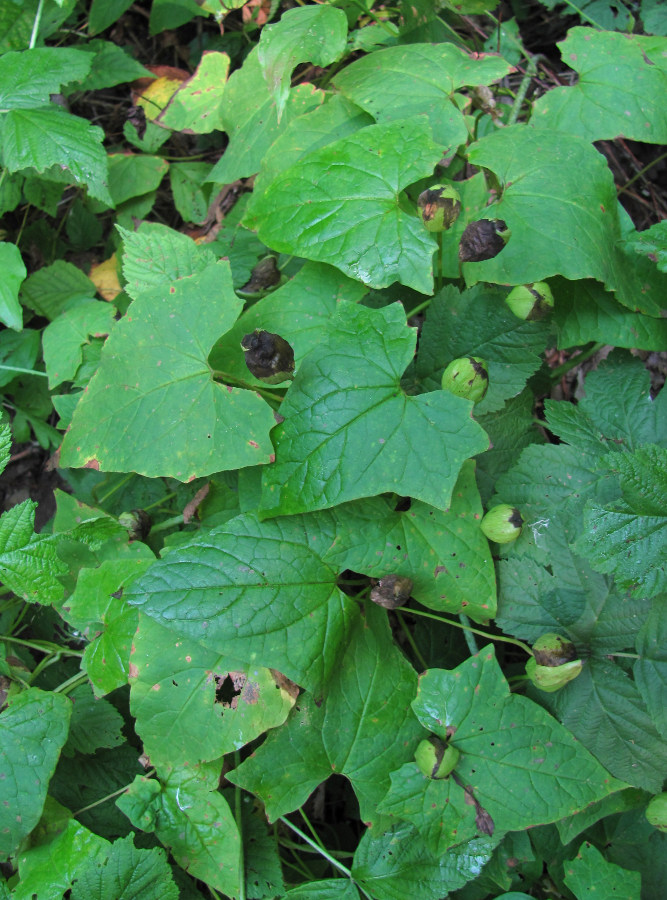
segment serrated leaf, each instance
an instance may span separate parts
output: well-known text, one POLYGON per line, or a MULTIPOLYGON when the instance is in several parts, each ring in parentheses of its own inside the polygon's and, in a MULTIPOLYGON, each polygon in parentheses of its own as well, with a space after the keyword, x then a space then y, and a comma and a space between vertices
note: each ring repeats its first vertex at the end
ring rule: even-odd
POLYGON ((89 41, 81 48, 93 56, 90 70, 78 89, 87 91, 94 90, 99 90, 130 82, 140 78, 152 78, 152 73, 120 46, 112 42, 98 39, 89 41))
POLYGON ((390 47, 375 52, 353 62, 334 78, 334 83, 342 93, 372 115, 380 123, 386 123, 420 114, 427 115, 434 139, 441 147, 443 156, 449 155, 460 144, 466 141, 468 132, 463 115, 454 100, 454 93, 465 85, 487 85, 501 78, 508 73, 510 65, 498 56, 479 54, 474 57, 450 43, 418 44, 390 47))
POLYGON ((64 591, 62 584, 57 577, 66 573, 69 567, 60 559, 57 550, 57 537, 53 535, 36 535, 33 530, 35 510, 38 504, 30 499, 4 512, 0 518, 0 572, 4 585, 26 601, 48 605, 61 599, 64 591))
POLYGON ((647 268, 629 264, 620 242, 622 236, 615 185, 605 159, 584 139, 571 134, 565 142, 561 133, 545 129, 532 129, 526 125, 515 125, 490 133, 471 147, 468 156, 470 163, 490 169, 497 175, 501 186, 501 200, 485 209, 483 218, 504 220, 512 233, 501 252, 491 259, 463 264, 467 284, 485 281, 503 284, 522 284, 544 280, 554 275, 561 275, 571 280, 594 278, 615 292, 620 302, 631 309, 659 317, 664 295, 664 278, 647 262, 647 268))
POLYGON ((415 214, 404 209, 401 193, 406 186, 431 173, 442 153, 432 140, 425 118, 414 118, 393 124, 370 126, 307 155, 273 180, 253 206, 253 214, 246 217, 245 224, 258 231, 259 238, 272 249, 335 265, 349 275, 377 289, 398 281, 429 295, 433 291, 432 256, 435 244, 415 214))
POLYGON ((207 249, 203 249, 187 236, 163 225, 152 223, 144 223, 137 232, 131 232, 121 227, 117 228, 123 239, 124 250, 123 259, 123 274, 127 282, 125 290, 134 299, 151 288, 166 287, 178 280, 202 273, 210 265, 216 262, 215 256, 207 249))
POLYGON ((352 784, 359 801, 361 819, 368 824, 377 822, 377 804, 389 786, 389 774, 401 758, 413 751, 423 733, 410 708, 416 686, 416 673, 395 646, 383 611, 369 603, 364 620, 358 619, 337 667, 330 677, 324 702, 318 706, 310 696, 299 701, 300 711, 293 712, 285 726, 270 733, 264 744, 248 759, 228 776, 231 781, 260 795, 266 804, 267 815, 272 820, 295 808, 295 801, 303 801, 319 782, 333 772, 345 775, 352 784), (295 762, 300 764, 301 776, 295 762))
POLYGON ((60 462, 64 466, 85 466, 108 471, 133 471, 150 477, 169 476, 184 482, 209 473, 268 462, 272 448, 267 435, 274 422, 270 407, 256 394, 214 382, 206 359, 217 336, 233 324, 243 303, 233 293, 229 263, 222 261, 191 277, 179 280, 169 287, 146 290, 133 304, 128 314, 115 326, 102 351, 101 365, 74 412, 72 423, 62 444, 60 462))
POLYGON ((635 232, 626 238, 627 245, 636 252, 646 256, 653 262, 657 264, 658 269, 662 272, 667 272, 667 221, 663 220, 655 224, 645 231, 635 232))
POLYGON ((3 735, 0 763, 0 777, 3 787, 3 801, 0 807, 0 856, 3 860, 15 852, 21 842, 38 823, 52 776, 62 747, 66 741, 72 706, 66 695, 47 692, 31 687, 14 696, 12 702, 0 715, 0 725, 3 735))
POLYGON ((275 430, 276 461, 263 475, 262 512, 269 515, 288 514, 333 506, 341 502, 390 491, 418 499, 445 510, 464 459, 487 448, 487 438, 470 416, 471 403, 444 391, 409 397, 400 388, 400 377, 414 353, 415 335, 405 325, 405 311, 399 303, 377 310, 342 303, 337 317, 331 321, 327 342, 314 349, 302 363, 280 411, 286 420, 275 430))
POLYGON ((45 109, 14 109, 7 112, 0 124, 0 137, 4 164, 10 173, 32 167, 40 174, 54 166, 63 177, 78 185, 87 187, 90 195, 109 205, 113 205, 107 186, 107 158, 102 145, 104 134, 103 129, 91 125, 88 121, 54 107, 45 109))
POLYGON ((468 460, 463 466, 453 491, 451 505, 446 512, 414 500, 409 509, 399 512, 379 497, 338 509, 339 524, 334 545, 327 554, 327 559, 335 560, 341 569, 347 569, 377 578, 392 574, 408 577, 413 583, 412 596, 426 607, 450 613, 463 612, 476 621, 487 621, 495 615, 496 607, 494 568, 488 544, 479 526, 483 512, 476 486, 474 464, 468 460))
MULTIPOLYGON (((212 186, 204 183, 211 167, 208 163, 185 163, 171 163, 169 171, 171 189, 175 207, 183 219, 188 222, 205 222, 209 206, 212 186)), ((232 274, 236 276, 234 262, 230 259, 232 274)))
POLYGON ((99 900, 178 900, 180 893, 174 881, 165 853, 161 848, 143 849, 135 848, 132 834, 116 841, 110 846, 107 859, 89 859, 76 871, 76 880, 72 893, 72 900, 90 900, 93 896, 99 900))
POLYGON ((621 138, 661 144, 667 142, 667 115, 659 99, 667 90, 667 66, 664 61, 664 41, 659 38, 593 30, 588 27, 570 28, 566 39, 558 44, 564 62, 578 73, 577 83, 570 87, 556 87, 536 100, 530 124, 538 128, 544 127, 581 136, 590 141, 621 138))
POLYGON ((636 649, 641 658, 635 662, 633 670, 635 681, 653 721, 663 738, 667 738, 667 619, 664 595, 654 598, 652 609, 637 635, 636 649))
POLYGON ((225 53, 205 50, 193 75, 181 84, 157 118, 156 123, 172 130, 194 134, 204 134, 224 129, 220 108, 225 88, 230 62, 229 56, 225 53))
POLYGON ((580 848, 575 859, 565 865, 565 883, 573 892, 578 900, 588 900, 604 893, 611 894, 620 900, 637 900, 640 894, 641 878, 639 872, 629 871, 607 861, 595 847, 585 842, 580 848))
POLYGON ((637 686, 620 668, 606 659, 593 658, 587 661, 579 676, 556 693, 542 695, 541 701, 613 775, 632 785, 654 793, 660 790, 667 761, 667 748, 643 703, 637 686))
POLYGON ((248 370, 241 344, 242 337, 256 329, 265 330, 283 336, 293 348, 297 368, 308 353, 325 340, 329 332, 331 319, 342 301, 359 302, 366 293, 366 287, 341 274, 337 268, 319 263, 307 262, 289 282, 247 308, 228 332, 217 343, 210 354, 210 363, 217 370, 234 379, 245 380, 252 384, 261 384, 248 370))
POLYGON ((11 431, 9 424, 5 422, 0 422, 0 473, 2 473, 10 459, 11 447, 12 440, 11 431))
POLYGON ((478 876, 490 858, 496 841, 487 837, 478 838, 454 848, 447 854, 439 856, 432 853, 412 825, 401 823, 379 837, 368 831, 363 835, 355 853, 352 869, 353 877, 363 885, 376 900, 404 900, 408 896, 415 900, 436 900, 457 889, 478 876))
POLYGON ((116 803, 137 828, 154 833, 170 851, 177 862, 194 877, 231 896, 237 896, 239 880, 240 836, 233 816, 226 801, 217 789, 221 765, 219 763, 198 767, 186 767, 172 770, 162 783, 139 776, 116 803))
POLYGON ((50 95, 59 92, 62 85, 83 80, 89 72, 92 60, 88 54, 78 49, 57 47, 37 47, 19 52, 7 52, 0 59, 0 108, 3 112, 12 109, 28 109, 42 107, 49 103, 50 95))
POLYGON ((283 724, 296 699, 267 668, 250 667, 246 670, 231 669, 233 660, 203 647, 192 639, 183 639, 145 615, 141 615, 133 641, 130 668, 131 710, 136 720, 136 728, 153 765, 164 768, 210 761, 237 750, 267 730, 283 724), (227 701, 217 697, 228 679, 234 690, 227 701))
POLYGON ((278 23, 263 27, 258 47, 258 59, 269 89, 276 102, 279 122, 289 95, 291 74, 299 63, 308 62, 324 67, 336 61, 345 51, 347 32, 347 17, 343 11, 331 6, 316 6, 291 9, 284 13, 278 23))
POLYGON ((69 693, 73 706, 67 743, 63 749, 64 755, 71 756, 76 752, 90 754, 101 748, 112 748, 124 743, 125 739, 122 733, 124 722, 123 717, 113 705, 107 701, 95 697, 89 684, 82 684, 69 693))
POLYGON ((135 582, 125 596, 130 603, 160 623, 216 651, 228 645, 240 662, 274 668, 310 689, 321 690, 334 669, 341 649, 358 614, 355 604, 336 587, 337 573, 320 558, 333 540, 333 522, 326 513, 315 516, 282 519, 259 523, 254 515, 242 515, 209 532, 204 539, 172 552, 152 566, 146 574, 135 582))
POLYGON ((96 291, 95 285, 79 268, 63 260, 58 260, 51 265, 43 267, 28 277, 21 287, 21 298, 24 305, 51 321, 57 318, 67 306, 81 300, 94 298, 96 291))
POLYGON ((22 308, 19 301, 19 289, 26 277, 27 271, 20 252, 16 245, 2 241, 0 245, 0 265, 3 275, 0 285, 0 320, 4 325, 17 331, 21 330, 23 326, 23 319, 22 308))
POLYGON ((109 303, 94 302, 84 302, 65 311, 44 329, 42 337, 44 360, 48 376, 50 390, 66 381, 73 381, 77 371, 83 360, 83 347, 88 344, 90 337, 106 337, 113 327, 115 310, 109 303))
POLYGON ((416 380, 425 390, 439 390, 443 371, 452 360, 467 356, 481 357, 488 365, 489 387, 485 398, 475 405, 475 417, 501 409, 505 401, 519 394, 523 389, 527 380, 539 367, 541 354, 547 343, 550 330, 548 323, 522 321, 511 312, 504 302, 504 293, 494 287, 483 285, 478 285, 462 293, 452 286, 448 286, 435 296, 428 309, 420 340, 415 367, 416 380))
POLYGON ((210 181, 225 184, 257 172, 267 151, 293 118, 301 116, 320 105, 324 99, 324 93, 307 83, 300 84, 290 91, 282 118, 278 121, 278 108, 266 82, 260 64, 256 47, 247 55, 242 67, 233 73, 226 86, 219 111, 225 131, 229 134, 230 142, 224 154, 208 176, 210 181))
MULTIPOLYGON (((414 801, 404 815, 417 826, 434 853, 466 840, 456 829, 456 817, 463 818, 462 811, 467 807, 462 831, 470 835, 470 814, 474 833, 475 819, 484 811, 497 831, 513 830, 556 821, 625 786, 611 777, 562 725, 525 697, 510 693, 491 647, 487 647, 452 671, 432 669, 420 676, 419 692, 412 706, 422 725, 456 747, 461 755, 454 771, 457 777, 436 782, 420 774, 416 763, 408 764, 422 781, 423 803, 420 810, 414 801), (439 791, 450 803, 444 808, 440 802, 433 807, 426 802, 429 791, 439 791)), ((381 805, 382 810, 389 811, 393 795, 403 793, 399 774, 392 782, 392 789, 381 805)))
POLYGON ((557 299, 554 318, 558 328, 558 347, 562 349, 583 345, 592 340, 617 347, 658 350, 667 345, 667 321, 663 318, 656 318, 632 311, 621 305, 603 287, 599 282, 588 280, 574 282, 559 278, 553 285, 554 294, 557 299))

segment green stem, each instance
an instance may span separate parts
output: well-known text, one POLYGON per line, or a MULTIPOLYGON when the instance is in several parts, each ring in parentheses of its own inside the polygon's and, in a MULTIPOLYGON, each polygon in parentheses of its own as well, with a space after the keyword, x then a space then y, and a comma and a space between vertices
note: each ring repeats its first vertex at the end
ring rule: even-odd
POLYGON ((605 30, 602 25, 590 17, 580 9, 570 0, 562 0, 565 4, 576 11, 579 16, 593 26, 597 28, 602 31, 606 31, 605 30))
POLYGON ((175 525, 184 525, 183 513, 176 515, 157 524, 151 528, 151 535, 167 530, 175 525))
POLYGON ((527 644, 517 639, 504 636, 494 635, 471 626, 467 626, 455 620, 425 612, 408 607, 404 610, 409 613, 445 623, 455 627, 468 630, 489 640, 512 644, 518 646, 531 656, 533 655, 532 650, 527 644))
POLYGON ((171 492, 161 499, 156 501, 148 506, 144 507, 144 511, 147 512, 150 510, 160 506, 165 503, 177 496, 177 492, 171 492))
POLYGON ((437 263, 437 273, 435 281, 436 287, 436 292, 438 292, 442 289, 443 283, 443 232, 439 231, 437 234, 437 253, 436 257, 437 263))
POLYGON ((658 163, 667 158, 667 152, 652 161, 638 172, 621 188, 617 192, 617 196, 619 196, 631 186, 636 181, 640 178, 651 168, 658 163))
POLYGON ((44 4, 44 0, 39 0, 38 7, 36 12, 28 48, 31 49, 35 48, 42 16, 44 4))
POLYGON ((508 126, 515 124, 519 116, 530 82, 536 73, 536 67, 534 59, 529 58, 526 73, 523 78, 515 97, 507 123, 508 126))
POLYGON ((0 370, 10 371, 14 372, 27 374, 45 377, 48 377, 46 372, 14 366, 0 365, 0 370))
MULTIPOLYGON (((530 62, 531 58, 523 46, 520 40, 515 37, 512 33, 506 30, 505 35, 506 39, 513 43, 525 59, 530 62)), ((500 20, 491 13, 489 12, 485 12, 486 16, 493 21, 500 35, 501 24, 500 20)))
POLYGON ((464 629, 464 636, 471 655, 476 655, 479 651, 474 635, 471 632, 472 627, 469 618, 462 613, 459 615, 459 619, 464 629))
POLYGON ((609 657, 618 657, 636 659, 642 659, 643 657, 637 654, 625 652, 616 652, 612 653, 604 654, 609 657))
MULTIPOLYGON (((126 791, 132 784, 128 784, 90 804, 72 813, 73 817, 77 817, 81 814, 94 808, 118 796, 126 791)), ((156 769, 152 769, 146 773, 146 777, 149 777, 155 774, 156 769)))
MULTIPOLYGON (((239 854, 239 893, 238 900, 246 900, 244 851, 242 817, 242 803, 241 788, 236 784, 234 789, 235 795, 235 818, 238 831, 241 838, 239 854)), ((234 754, 235 762, 235 768, 238 768, 241 763, 240 751, 236 750, 234 754)))
POLYGON ((418 661, 424 670, 428 669, 428 664, 418 647, 410 631, 407 626, 400 610, 398 609, 394 611, 405 636, 409 643, 418 661))
POLYGON ((565 374, 578 365, 592 357, 606 345, 603 343, 594 343, 592 346, 573 357, 572 357, 560 366, 555 368, 550 371, 550 380, 555 383, 565 374))
POLYGON ((54 689, 53 693, 66 693, 78 686, 78 684, 85 682, 88 679, 87 672, 80 672, 70 678, 54 689))
POLYGON ((431 303, 433 298, 431 297, 422 302, 412 309, 407 312, 407 317, 412 317, 420 313, 429 307, 431 303))
POLYGON ((127 475, 119 481, 105 494, 99 499, 96 499, 96 503, 101 506, 104 503, 116 492, 133 478, 135 473, 127 473, 127 475))
POLYGON ((83 651, 76 651, 63 648, 56 644, 46 641, 29 641, 11 636, 5 636, 3 635, 1 639, 2 641, 14 643, 46 653, 59 653, 60 655, 83 657, 83 651))
POLYGON ((310 832, 317 844, 320 850, 325 849, 323 844, 321 840, 309 820, 305 812, 301 806, 298 811, 302 818, 306 824, 310 832))
POLYGON ((286 818, 282 816, 278 819, 286 825, 297 834, 309 845, 329 862, 332 866, 340 871, 351 880, 354 880, 350 870, 337 860, 322 847, 304 832, 292 823, 286 818))
POLYGON ((363 14, 368 16, 372 19, 393 37, 396 37, 396 32, 390 27, 389 23, 382 19, 375 13, 371 9, 367 9, 359 0, 352 0, 353 3, 361 10, 363 14))

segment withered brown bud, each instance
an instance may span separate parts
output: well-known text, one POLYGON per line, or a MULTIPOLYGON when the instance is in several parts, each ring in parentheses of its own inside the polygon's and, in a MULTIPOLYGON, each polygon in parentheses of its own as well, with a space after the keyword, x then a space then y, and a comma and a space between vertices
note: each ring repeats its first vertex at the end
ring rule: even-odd
POLYGON ((129 512, 125 512, 121 513, 118 520, 120 525, 127 529, 130 541, 137 540, 143 542, 150 532, 152 525, 152 521, 150 516, 144 509, 134 509, 129 512))
POLYGON ((371 589, 370 597, 373 602, 387 609, 395 609, 405 604, 410 597, 413 587, 413 583, 411 579, 396 574, 392 574, 381 578, 375 586, 371 589))
POLYGON ((483 219, 469 224, 464 231, 459 246, 459 259, 463 262, 476 262, 490 259, 498 255, 503 248, 510 235, 508 227, 504 220, 494 219, 483 219))
POLYGON ((252 333, 245 335, 240 343, 245 355, 245 362, 252 375, 268 384, 278 384, 292 378, 295 365, 294 351, 290 344, 279 335, 257 329, 252 333))
POLYGON ((249 281, 238 290, 240 294, 254 295, 263 293, 269 291, 280 283, 281 278, 281 274, 274 256, 267 256, 256 264, 253 269, 249 281))
POLYGON ((429 232, 439 232, 449 229, 458 218, 461 208, 461 200, 458 192, 452 185, 436 185, 424 191, 419 195, 417 203, 421 213, 422 221, 429 232))
POLYGON ((143 108, 138 106, 133 106, 128 110, 127 117, 127 121, 134 126, 139 139, 143 139, 147 126, 146 116, 143 108))

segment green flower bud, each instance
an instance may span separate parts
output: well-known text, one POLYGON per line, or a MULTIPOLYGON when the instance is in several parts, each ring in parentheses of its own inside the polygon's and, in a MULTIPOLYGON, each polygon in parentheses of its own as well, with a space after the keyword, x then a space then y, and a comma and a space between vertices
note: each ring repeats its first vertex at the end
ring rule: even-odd
POLYGON ((253 376, 268 384, 278 384, 292 378, 295 364, 293 347, 279 335, 257 329, 253 333, 245 335, 241 342, 241 346, 244 351, 246 365, 253 376))
POLYGON ((489 380, 486 361, 477 357, 465 357, 451 361, 442 375, 442 388, 458 396, 471 400, 476 403, 482 400, 486 394, 488 388, 489 380))
POLYGON ((544 318, 553 309, 554 299, 549 285, 544 282, 536 282, 515 287, 506 298, 506 302, 513 313, 518 317, 525 320, 536 320, 544 318))
POLYGON ((652 799, 649 803, 646 810, 646 817, 650 824, 661 831, 667 832, 667 792, 663 792, 652 799))
POLYGON ((533 654, 538 665, 550 667, 556 667, 577 659, 577 652, 573 643, 560 635, 553 633, 545 633, 538 638, 533 645, 533 654))
POLYGON ((497 543, 508 543, 517 539, 521 533, 524 521, 518 509, 507 504, 500 504, 490 509, 482 519, 481 528, 487 538, 497 543))
POLYGON ((121 513, 118 519, 119 524, 127 529, 130 541, 138 540, 143 542, 150 532, 152 525, 152 520, 148 513, 142 509, 134 509, 131 511, 121 513))
POLYGON ((421 741, 415 753, 415 760, 421 773, 429 778, 440 780, 448 777, 456 766, 460 757, 460 751, 455 747, 434 736, 421 741))
POLYGON ((395 609, 405 604, 410 597, 413 587, 413 581, 407 577, 391 574, 380 579, 376 585, 372 588, 370 595, 371 601, 387 609, 395 609))
POLYGON ((417 202, 421 212, 422 221, 429 232, 440 232, 449 229, 459 217, 461 206, 460 194, 452 185, 434 185, 433 187, 424 191, 420 194, 417 202))
POLYGON ((459 258, 461 262, 475 262, 490 259, 498 255, 511 235, 511 231, 504 220, 494 219, 481 219, 468 225, 464 231, 460 241, 459 250, 459 258))
POLYGON ((547 666, 539 665, 533 657, 526 664, 526 673, 534 685, 544 692, 555 692, 578 676, 582 669, 582 661, 578 659, 558 666, 547 666))

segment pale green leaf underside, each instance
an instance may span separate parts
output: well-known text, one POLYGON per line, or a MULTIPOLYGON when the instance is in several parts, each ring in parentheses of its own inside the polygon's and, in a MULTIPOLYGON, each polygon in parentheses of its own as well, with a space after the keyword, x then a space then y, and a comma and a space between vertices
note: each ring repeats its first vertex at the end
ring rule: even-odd
POLYGON ((488 448, 488 439, 470 415, 471 403, 442 390, 409 398, 399 386, 400 376, 414 354, 415 334, 406 327, 403 307, 397 303, 377 311, 345 303, 330 328, 328 342, 314 349, 305 359, 280 411, 286 420, 275 431, 276 462, 264 472, 262 507, 264 514, 277 515, 327 508, 336 504, 389 491, 412 497, 446 510, 463 460, 488 448))
POLYGON ((579 73, 578 83, 569 87, 558 87, 548 91, 535 102, 531 125, 575 134, 590 141, 622 137, 642 142, 667 143, 667 112, 663 100, 667 90, 667 65, 664 60, 664 38, 593 31, 588 27, 571 28, 566 39, 558 44, 564 62, 579 73))
POLYGON ((0 245, 0 271, 2 271, 2 281, 0 281, 0 321, 16 331, 21 331, 23 324, 23 312, 18 297, 20 287, 26 277, 27 271, 20 252, 17 246, 11 243, 3 241, 0 245))
POLYGON ((253 213, 244 223, 257 230, 261 240, 271 248, 335 265, 349 275, 377 289, 398 281, 430 295, 433 286, 432 259, 435 243, 416 216, 402 207, 400 193, 410 184, 430 174, 441 156, 441 151, 432 141, 426 118, 414 118, 387 125, 370 126, 307 155, 272 181, 252 208, 253 213))
POLYGON ((217 336, 231 327, 242 305, 233 292, 229 264, 225 261, 208 266, 203 272, 166 287, 147 291, 133 303, 124 319, 117 324, 103 348, 101 365, 74 413, 72 425, 63 442, 60 461, 63 466, 99 468, 104 471, 135 471, 148 477, 169 476, 184 482, 214 472, 269 462, 272 449, 267 435, 274 422, 270 407, 255 393, 214 382, 206 359, 217 336))

